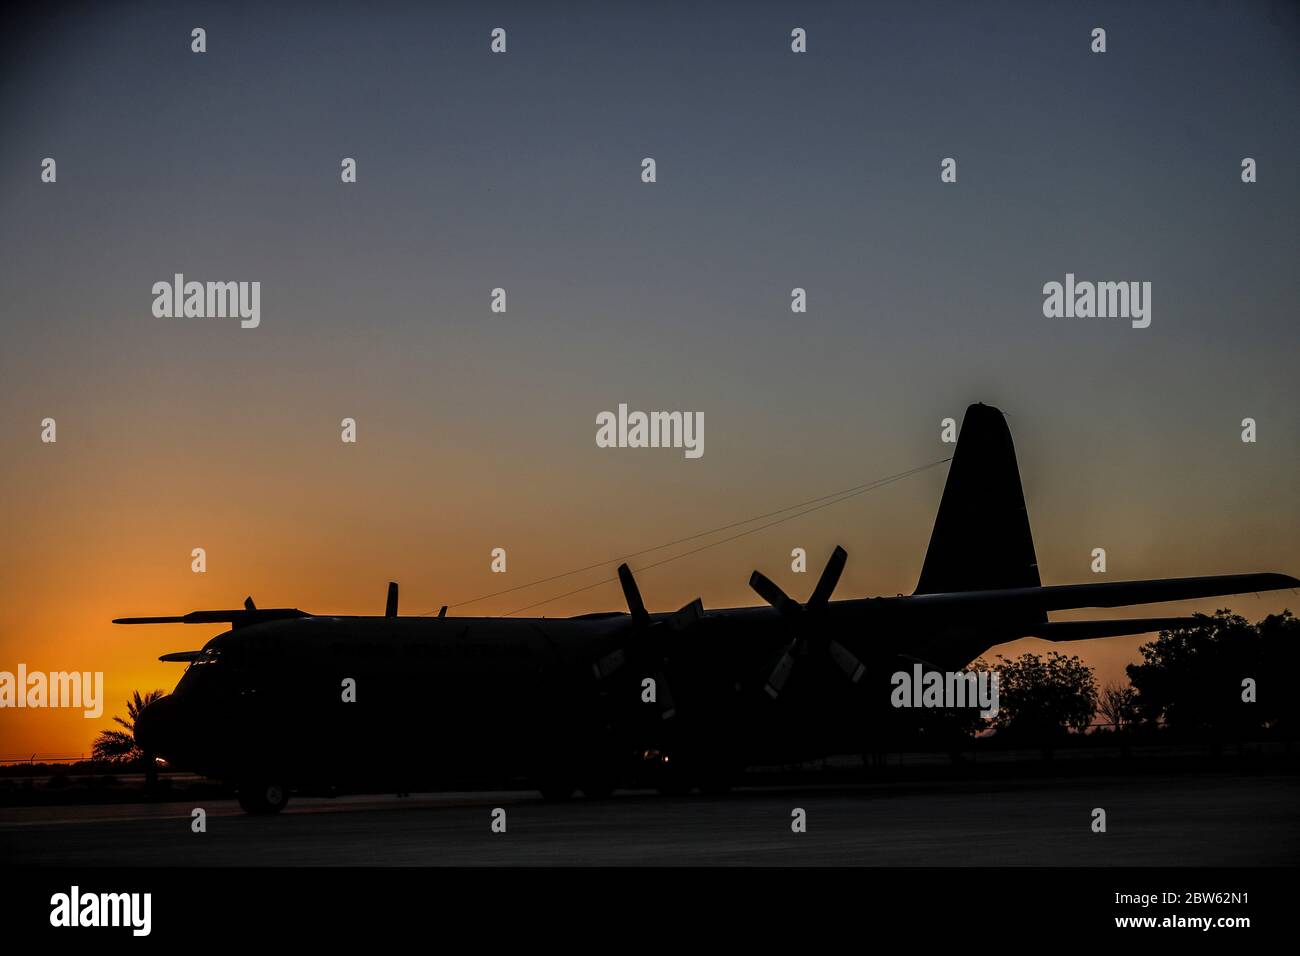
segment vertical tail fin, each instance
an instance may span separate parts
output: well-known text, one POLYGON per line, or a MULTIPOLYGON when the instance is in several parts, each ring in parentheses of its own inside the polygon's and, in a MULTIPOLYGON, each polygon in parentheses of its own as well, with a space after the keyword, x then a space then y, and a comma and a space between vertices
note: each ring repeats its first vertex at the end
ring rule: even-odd
POLYGON ((991 406, 972 404, 966 412, 915 594, 1041 586, 1031 532, 1011 436, 1002 412, 991 406))

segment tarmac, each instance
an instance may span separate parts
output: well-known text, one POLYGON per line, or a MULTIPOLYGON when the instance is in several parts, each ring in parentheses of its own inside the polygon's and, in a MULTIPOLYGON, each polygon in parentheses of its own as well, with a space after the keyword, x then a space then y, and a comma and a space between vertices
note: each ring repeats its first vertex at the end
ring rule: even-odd
POLYGON ((1117 777, 744 787, 724 796, 665 797, 649 792, 620 792, 607 799, 548 803, 532 791, 294 798, 281 814, 268 817, 247 816, 230 799, 86 806, 11 807, 0 811, 0 859, 17 866, 384 866, 844 865, 849 866, 1295 866, 1300 860, 1300 777, 1283 774, 1191 774, 1117 777), (205 810, 206 833, 193 830, 195 808, 205 810), (1105 811, 1105 832, 1095 832, 1096 808, 1105 811), (804 810, 805 832, 795 832, 796 810, 804 810), (493 820, 504 821, 504 832, 494 832, 493 820))

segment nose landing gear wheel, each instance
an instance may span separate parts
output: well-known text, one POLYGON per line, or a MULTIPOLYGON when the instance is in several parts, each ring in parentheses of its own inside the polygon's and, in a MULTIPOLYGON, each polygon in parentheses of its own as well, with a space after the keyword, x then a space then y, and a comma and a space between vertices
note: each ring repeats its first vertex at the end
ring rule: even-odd
POLYGON ((248 781, 240 784, 237 789, 237 799, 242 809, 247 813, 259 815, 268 815, 278 813, 287 804, 289 795, 286 787, 275 781, 248 781))

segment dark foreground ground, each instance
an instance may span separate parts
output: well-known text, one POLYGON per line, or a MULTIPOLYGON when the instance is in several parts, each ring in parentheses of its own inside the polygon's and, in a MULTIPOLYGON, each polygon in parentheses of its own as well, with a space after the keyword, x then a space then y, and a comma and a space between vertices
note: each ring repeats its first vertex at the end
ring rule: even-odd
POLYGON ((723 797, 668 798, 648 793, 622 793, 604 801, 543 802, 535 793, 522 791, 293 800, 280 816, 246 817, 229 798, 128 805, 11 807, 0 810, 0 858, 17 865, 83 866, 368 865, 547 865, 1224 866, 1295 865, 1300 862, 1300 777, 1291 774, 1183 775, 1038 779, 749 787, 723 797), (191 813, 196 806, 207 811, 207 833, 191 832, 191 813), (797 807, 807 811, 807 833, 791 832, 791 812, 797 807), (491 832, 492 809, 506 810, 506 833, 491 832), (1093 809, 1106 810, 1106 833, 1092 832, 1093 809))

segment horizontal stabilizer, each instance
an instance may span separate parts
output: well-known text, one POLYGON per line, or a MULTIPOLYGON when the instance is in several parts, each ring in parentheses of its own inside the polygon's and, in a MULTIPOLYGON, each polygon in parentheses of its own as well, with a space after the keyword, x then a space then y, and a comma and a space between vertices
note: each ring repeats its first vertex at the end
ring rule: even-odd
POLYGON ((1197 617, 1183 617, 1152 618, 1046 623, 1027 631, 1026 635, 1050 641, 1065 641, 1084 640, 1147 633, 1193 627, 1197 622, 1197 617))
POLYGON ((308 613, 295 608, 256 608, 248 609, 206 610, 194 611, 182 616, 131 617, 114 619, 112 623, 119 624, 165 624, 169 623, 194 624, 230 623, 234 627, 248 626, 268 621, 309 617, 308 613))
POLYGON ((907 596, 893 599, 913 607, 1001 614, 1010 611, 1049 611, 1093 607, 1113 607, 1185 600, 1300 587, 1300 580, 1281 573, 1250 573, 1088 584, 1061 585, 1032 588, 950 592, 907 596))

